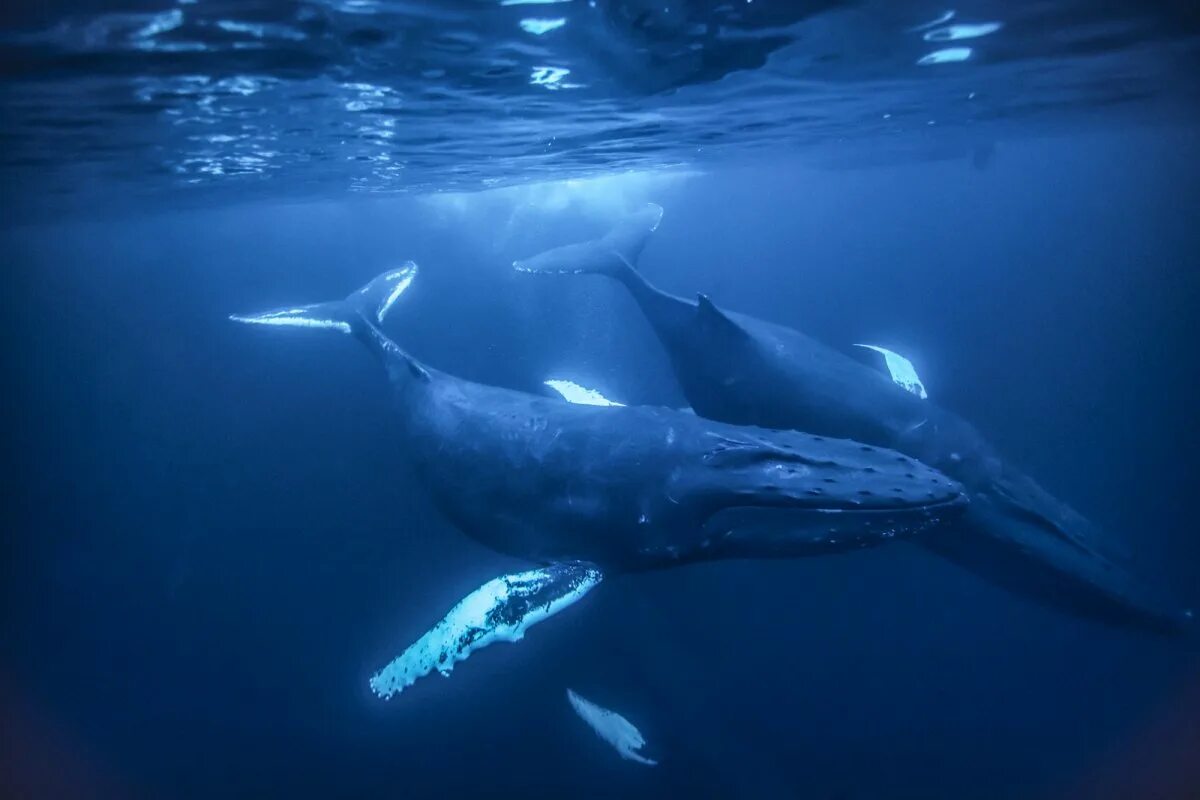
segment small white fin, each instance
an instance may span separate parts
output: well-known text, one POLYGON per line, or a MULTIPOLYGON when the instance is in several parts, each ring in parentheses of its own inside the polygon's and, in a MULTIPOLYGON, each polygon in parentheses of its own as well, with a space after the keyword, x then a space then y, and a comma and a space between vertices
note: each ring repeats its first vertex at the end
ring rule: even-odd
POLYGON ((370 679, 370 687, 381 699, 388 699, 436 669, 445 676, 449 674, 457 662, 467 659, 471 653, 498 641, 517 642, 529 628, 578 601, 602 580, 602 573, 593 566, 579 563, 565 563, 496 578, 486 583, 455 605, 445 617, 394 660, 370 679))
POLYGON ((908 359, 886 348, 868 344, 857 344, 853 345, 875 351, 883 355, 885 363, 893 382, 922 399, 927 399, 927 392, 914 367, 908 359))
POLYGON ((618 407, 624 406, 625 404, 611 400, 596 390, 584 387, 572 381, 557 379, 552 379, 542 382, 547 386, 559 393, 564 399, 571 403, 597 406, 618 407))
POLYGON ((650 766, 657 765, 656 761, 645 757, 636 752, 645 745, 644 737, 635 726, 618 713, 601 707, 589 701, 568 688, 567 693, 568 699, 575 711, 594 731, 603 740, 612 746, 622 758, 650 766))

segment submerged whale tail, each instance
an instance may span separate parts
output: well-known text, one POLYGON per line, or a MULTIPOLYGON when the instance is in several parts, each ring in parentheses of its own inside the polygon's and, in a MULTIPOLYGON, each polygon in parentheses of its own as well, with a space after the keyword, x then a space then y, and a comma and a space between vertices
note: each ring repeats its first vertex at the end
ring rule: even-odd
POLYGON ((417 265, 410 260, 400 267, 381 274, 343 300, 293 306, 252 314, 231 314, 229 319, 249 324, 326 329, 351 334, 361 331, 364 325, 375 326, 382 324, 395 302, 411 283, 417 274, 417 265))
POLYGON ((572 274, 589 273, 620 277, 633 269, 649 237, 658 228, 664 210, 656 204, 647 204, 642 208, 627 216, 603 237, 594 240, 557 247, 526 259, 514 261, 513 266, 517 271, 550 274, 572 274))
POLYGON ((400 267, 381 274, 343 300, 293 306, 251 314, 231 314, 230 320, 249 324, 334 330, 357 337, 381 360, 394 380, 410 375, 428 381, 428 371, 383 333, 380 328, 396 301, 415 279, 418 269, 414 262, 408 261, 400 267))

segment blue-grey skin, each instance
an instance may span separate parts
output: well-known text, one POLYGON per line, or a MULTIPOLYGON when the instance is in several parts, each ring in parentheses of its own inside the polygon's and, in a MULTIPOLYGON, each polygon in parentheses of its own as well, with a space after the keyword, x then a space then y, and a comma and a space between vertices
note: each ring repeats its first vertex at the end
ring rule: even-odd
POLYGON ((633 266, 650 232, 656 229, 662 210, 650 205, 599 240, 562 247, 513 264, 518 270, 537 273, 595 273, 613 277, 627 288, 665 348, 684 393, 697 415, 734 424, 800 430, 892 448, 946 473, 964 485, 972 503, 961 521, 919 538, 920 544, 1002 587, 1067 611, 1109 623, 1163 631, 1177 631, 1192 615, 1143 586, 1106 554, 1102 534, 1081 515, 1006 464, 970 423, 897 385, 889 377, 798 332, 742 314, 721 312, 702 294, 696 302, 673 296, 652 287, 633 266))
POLYGON ((666 408, 604 408, 580 405, 464 380, 418 363, 383 333, 373 312, 389 289, 382 277, 344 301, 234 318, 244 322, 334 327, 359 338, 385 367, 401 421, 398 445, 442 513, 467 535, 498 551, 540 563, 588 562, 606 571, 642 570, 718 558, 811 556, 874 544, 929 528, 964 511, 965 500, 957 483, 899 453, 852 442, 792 432, 737 427, 666 408))

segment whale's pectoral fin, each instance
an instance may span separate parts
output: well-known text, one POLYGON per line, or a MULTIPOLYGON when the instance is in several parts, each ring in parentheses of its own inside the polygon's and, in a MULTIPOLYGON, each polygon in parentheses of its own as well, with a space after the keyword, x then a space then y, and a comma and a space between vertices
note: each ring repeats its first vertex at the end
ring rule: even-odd
POLYGON ((1127 542, 1108 534, 1071 507, 1051 495, 1029 476, 1006 468, 993 477, 988 487, 990 495, 1007 510, 1012 517, 1041 527, 1079 550, 1119 564, 1128 565, 1133 561, 1133 553, 1127 542))
POLYGON ((575 711, 596 733, 599 737, 611 745, 622 758, 653 767, 657 762, 642 755, 638 751, 644 747, 645 739, 639 730, 621 715, 614 711, 602 707, 590 701, 568 688, 567 692, 568 700, 575 711))
POLYGON ((893 351, 879 346, 867 344, 855 344, 854 346, 871 350, 880 353, 883 357, 886 369, 894 383, 923 399, 928 397, 926 390, 911 361, 893 351))
POLYGON ((744 328, 715 306, 706 294, 697 294, 697 318, 701 325, 713 330, 740 337, 745 337, 749 335, 744 328))
POLYGON ((465 660, 473 652, 498 641, 518 642, 529 628, 578 601, 602 580, 602 573, 593 565, 575 562, 554 564, 541 568, 495 578, 470 594, 450 610, 445 617, 394 660, 370 679, 370 687, 381 698, 388 699, 435 669, 447 676, 458 661, 465 660))

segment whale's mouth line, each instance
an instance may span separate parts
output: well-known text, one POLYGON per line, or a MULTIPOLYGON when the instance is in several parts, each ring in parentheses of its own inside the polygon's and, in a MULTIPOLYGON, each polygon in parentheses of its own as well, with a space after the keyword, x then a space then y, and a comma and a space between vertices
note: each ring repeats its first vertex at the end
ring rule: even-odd
POLYGON ((849 501, 839 504, 817 505, 794 505, 783 502, 741 503, 731 503, 716 510, 710 516, 734 510, 757 511, 798 514, 843 514, 855 516, 883 515, 913 512, 935 511, 966 506, 969 502, 965 494, 945 499, 925 502, 917 501, 898 503, 894 505, 857 505, 849 501))
POLYGON ((816 524, 853 525, 861 524, 866 528, 880 521, 900 526, 917 526, 936 522, 947 512, 957 513, 969 505, 965 495, 926 503, 864 508, 851 505, 837 506, 793 506, 773 504, 735 504, 718 509, 705 519, 704 527, 710 530, 762 525, 805 527, 816 524))
POLYGON ((965 496, 960 496, 944 500, 924 503, 919 502, 895 506, 862 508, 853 506, 847 507, 824 507, 807 509, 800 507, 795 510, 827 514, 836 513, 844 513, 856 516, 878 515, 914 512, 934 511, 965 506, 969 502, 965 496))

